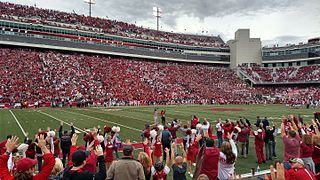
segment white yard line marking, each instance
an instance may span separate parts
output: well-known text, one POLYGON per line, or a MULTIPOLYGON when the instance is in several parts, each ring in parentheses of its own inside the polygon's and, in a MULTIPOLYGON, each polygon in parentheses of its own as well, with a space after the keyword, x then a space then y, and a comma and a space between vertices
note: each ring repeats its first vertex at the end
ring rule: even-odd
POLYGON ((22 132, 24 135, 25 137, 26 135, 26 133, 18 120, 14 114, 10 109, 9 111, 13 117, 20 128, 22 132))
POLYGON ((152 123, 153 121, 153 119, 149 120, 151 121, 140 119, 133 117, 123 115, 113 114, 111 112, 107 112, 100 109, 98 109, 99 112, 88 109, 86 110, 88 111, 95 112, 105 114, 107 114, 120 117, 124 117, 140 121, 148 123, 152 123))
MULTIPOLYGON (((40 111, 35 111, 37 112, 52 118, 53 119, 58 120, 56 121, 62 122, 70 126, 71 126, 71 124, 66 122, 51 115, 46 113, 39 110, 40 111)), ((86 133, 85 131, 75 126, 73 126, 75 129, 81 132, 86 133)))
POLYGON ((62 111, 73 114, 80 115, 90 118, 95 119, 99 121, 113 124, 124 127, 128 129, 140 132, 142 131, 139 129, 134 128, 124 125, 111 121, 109 121, 95 117, 87 115, 80 113, 76 113, 71 111, 61 110, 59 111, 62 111))

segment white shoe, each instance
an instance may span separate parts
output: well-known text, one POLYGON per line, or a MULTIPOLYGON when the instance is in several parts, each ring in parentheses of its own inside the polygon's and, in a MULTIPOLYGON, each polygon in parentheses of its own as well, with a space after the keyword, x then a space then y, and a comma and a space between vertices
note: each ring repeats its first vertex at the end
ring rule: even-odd
POLYGON ((192 173, 188 172, 189 175, 192 173))
POLYGON ((191 165, 196 166, 196 163, 194 163, 191 165))
POLYGON ((193 178, 193 174, 190 174, 190 177, 193 178))

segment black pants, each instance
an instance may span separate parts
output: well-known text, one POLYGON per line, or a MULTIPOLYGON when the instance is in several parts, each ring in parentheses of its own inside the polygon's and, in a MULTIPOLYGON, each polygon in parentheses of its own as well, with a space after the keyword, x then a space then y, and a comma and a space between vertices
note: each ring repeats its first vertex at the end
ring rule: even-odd
POLYGON ((315 168, 316 174, 320 172, 320 164, 315 164, 315 168))
POLYGON ((162 123, 164 126, 165 124, 165 117, 161 117, 162 123))
POLYGON ((183 139, 184 150, 186 151, 186 150, 187 146, 186 148, 187 140, 183 139))
POLYGON ((162 147, 163 149, 163 161, 165 162, 166 161, 166 157, 165 148, 168 148, 169 150, 169 157, 171 154, 171 144, 169 143, 163 143, 162 147))
POLYGON ((249 139, 246 143, 246 155, 248 155, 249 143, 249 139))
POLYGON ((65 166, 66 162, 66 158, 69 158, 70 151, 69 147, 68 149, 62 149, 63 158, 62 161, 64 167, 67 167, 65 166))
POLYGON ((38 166, 39 173, 42 169, 42 162, 43 156, 37 156, 38 166))

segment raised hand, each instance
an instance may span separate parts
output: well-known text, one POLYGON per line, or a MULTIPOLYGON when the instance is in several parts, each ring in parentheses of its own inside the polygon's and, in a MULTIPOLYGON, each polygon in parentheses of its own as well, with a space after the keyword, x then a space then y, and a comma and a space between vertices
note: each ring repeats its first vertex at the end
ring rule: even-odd
POLYGON ((73 126, 74 125, 72 121, 70 124, 70 126, 73 126))
POLYGON ((176 147, 176 143, 173 142, 171 145, 171 149, 175 149, 176 147))
POLYGON ((231 140, 232 138, 231 134, 228 132, 227 135, 227 139, 231 140))
POLYGON ((61 120, 60 125, 61 126, 63 126, 63 122, 61 120))
POLYGON ((143 142, 143 145, 147 146, 148 144, 148 139, 146 137, 143 142))
POLYGON ((41 148, 41 149, 46 147, 46 142, 44 138, 44 135, 42 134, 39 136, 37 136, 38 143, 35 144, 40 148, 41 148))
POLYGON ((10 139, 8 139, 6 144, 5 145, 8 153, 10 153, 14 150, 19 146, 18 142, 19 138, 15 136, 14 136, 10 139))
POLYGON ((103 156, 103 150, 100 144, 98 147, 97 145, 94 151, 97 156, 103 156))
POLYGON ((170 150, 168 148, 164 148, 166 149, 164 150, 166 154, 169 154, 170 150))
POLYGON ((74 133, 71 139, 72 146, 75 146, 77 143, 78 135, 75 133, 74 133))
POLYGON ((199 142, 202 138, 202 137, 199 133, 196 137, 195 141, 199 142))
POLYGON ((93 150, 95 142, 95 140, 94 140, 88 145, 87 150, 88 151, 89 151, 93 150))

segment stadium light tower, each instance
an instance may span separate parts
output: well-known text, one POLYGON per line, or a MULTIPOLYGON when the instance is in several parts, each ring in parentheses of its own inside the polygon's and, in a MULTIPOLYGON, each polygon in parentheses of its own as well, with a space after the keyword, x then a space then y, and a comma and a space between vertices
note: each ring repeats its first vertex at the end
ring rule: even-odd
POLYGON ((161 8, 157 7, 153 7, 153 16, 155 16, 157 20, 157 31, 159 31, 159 19, 160 19, 162 15, 162 11, 161 8))
POLYGON ((85 0, 83 1, 89 5, 89 15, 91 18, 92 5, 95 4, 95 0, 85 0))

